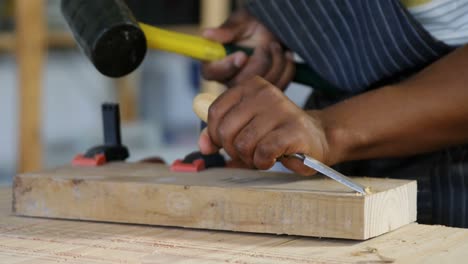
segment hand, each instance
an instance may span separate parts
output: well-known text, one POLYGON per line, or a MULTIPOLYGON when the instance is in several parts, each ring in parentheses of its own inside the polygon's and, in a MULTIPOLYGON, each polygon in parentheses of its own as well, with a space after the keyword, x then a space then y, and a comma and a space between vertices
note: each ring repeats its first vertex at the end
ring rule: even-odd
POLYGON ((203 37, 222 43, 234 43, 238 45, 249 47, 256 47, 253 54, 250 58, 242 51, 236 52, 219 61, 204 64, 202 68, 202 74, 205 79, 212 80, 224 83, 228 86, 234 86, 241 82, 258 75, 264 78, 278 87, 283 91, 291 81, 294 75, 295 68, 292 56, 290 52, 285 52, 274 35, 265 27, 245 10, 241 9, 231 15, 229 19, 219 28, 204 30, 203 37))
MULTIPOLYGON (((251 168, 268 169, 272 167, 278 158, 285 154, 302 153, 309 155, 327 164, 329 152, 324 129, 321 124, 319 112, 306 112, 299 108, 291 101, 276 87, 260 77, 255 77, 228 90, 215 100, 209 109, 207 130, 203 131, 199 140, 200 151, 205 154, 213 153, 222 147, 234 161, 241 161, 251 168)), ((292 158, 283 158, 279 160, 288 168, 302 175, 310 175, 316 172, 306 167, 299 160, 292 158)))

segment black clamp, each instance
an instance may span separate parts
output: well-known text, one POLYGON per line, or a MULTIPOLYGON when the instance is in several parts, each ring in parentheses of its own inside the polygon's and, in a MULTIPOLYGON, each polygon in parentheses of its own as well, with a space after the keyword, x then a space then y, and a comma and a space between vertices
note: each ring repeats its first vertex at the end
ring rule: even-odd
POLYGON ((129 156, 129 152, 126 146, 122 145, 121 140, 121 133, 120 120, 119 105, 115 103, 104 103, 102 106, 103 132, 104 132, 104 143, 105 144, 93 147, 84 154, 79 154, 73 159, 72 164, 78 166, 99 166, 112 161, 125 161, 129 156))

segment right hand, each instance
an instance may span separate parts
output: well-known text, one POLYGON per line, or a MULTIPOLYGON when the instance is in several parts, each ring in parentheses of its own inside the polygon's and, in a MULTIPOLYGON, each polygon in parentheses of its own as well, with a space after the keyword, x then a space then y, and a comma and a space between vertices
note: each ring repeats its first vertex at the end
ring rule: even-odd
POLYGON ((263 25, 243 8, 232 14, 225 23, 218 28, 208 29, 203 32, 203 37, 222 43, 233 43, 242 46, 251 47, 255 47, 253 55, 249 57, 242 51, 236 52, 219 61, 203 63, 202 74, 205 79, 216 81, 223 83, 230 87, 253 77, 258 76, 262 77, 282 90, 284 90, 291 81, 294 75, 295 69, 291 52, 285 52, 281 46, 278 39, 263 25))
POLYGON ((255 77, 224 92, 209 106, 207 127, 201 134, 199 140, 199 147, 202 154, 211 154, 223 148, 234 162, 233 166, 238 166, 265 170, 271 168, 279 158, 284 166, 301 175, 313 175, 315 171, 307 167, 301 162, 294 158, 280 157, 297 153, 307 154, 329 165, 335 164, 337 157, 334 149, 330 148, 326 127, 323 121, 323 115, 318 111, 305 111, 300 108, 276 87, 260 77, 255 77))

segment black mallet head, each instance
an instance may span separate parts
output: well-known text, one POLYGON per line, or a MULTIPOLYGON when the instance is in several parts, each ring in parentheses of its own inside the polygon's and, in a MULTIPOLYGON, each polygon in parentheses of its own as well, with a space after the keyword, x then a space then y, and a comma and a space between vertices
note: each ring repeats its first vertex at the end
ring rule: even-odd
POLYGON ((132 72, 140 65, 144 58, 147 48, 146 39, 135 18, 123 0, 62 0, 61 5, 62 12, 79 46, 98 70, 103 74, 110 77, 121 77, 132 72))

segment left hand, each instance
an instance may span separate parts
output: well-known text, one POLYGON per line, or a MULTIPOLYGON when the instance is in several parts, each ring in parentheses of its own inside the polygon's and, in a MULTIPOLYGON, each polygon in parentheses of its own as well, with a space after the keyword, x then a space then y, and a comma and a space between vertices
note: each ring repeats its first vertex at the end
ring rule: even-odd
MULTIPOLYGON (((323 127, 320 121, 318 112, 306 112, 298 107, 291 101, 276 87, 260 77, 254 77, 226 91, 210 106, 208 114, 208 128, 200 135, 199 144, 201 152, 205 154, 213 153, 220 148, 224 149, 234 161, 241 161, 249 167, 265 170, 271 168, 279 157, 286 154, 303 153, 311 156, 327 164, 328 158, 328 145, 323 127)), ((303 165, 299 160, 292 158, 283 158, 279 160, 288 168, 301 175, 313 175, 315 171, 303 165)))
POLYGON ((284 50, 279 41, 269 30, 245 9, 240 9, 232 14, 225 23, 218 28, 208 29, 204 31, 203 36, 208 39, 222 43, 232 43, 242 46, 255 48, 252 56, 248 57, 244 52, 240 51, 234 53, 219 61, 203 63, 202 74, 205 79, 221 82, 230 87, 238 85, 239 83, 251 78, 256 75, 261 76, 282 90, 285 90, 293 78, 295 71, 295 66, 293 57, 291 52, 284 50))

